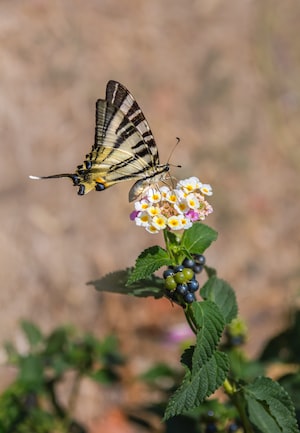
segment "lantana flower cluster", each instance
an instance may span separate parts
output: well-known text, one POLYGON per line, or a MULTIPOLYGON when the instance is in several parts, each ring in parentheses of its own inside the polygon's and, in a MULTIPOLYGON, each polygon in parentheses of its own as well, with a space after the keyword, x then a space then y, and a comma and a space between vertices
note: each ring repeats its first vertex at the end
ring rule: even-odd
POLYGON ((204 220, 206 216, 213 212, 213 208, 205 198, 212 195, 212 189, 210 185, 201 183, 197 177, 190 177, 190 178, 179 181, 174 189, 166 185, 162 186, 149 187, 145 192, 142 198, 135 202, 135 209, 130 216, 131 220, 135 221, 136 225, 143 227, 150 233, 157 233, 166 228, 173 231, 187 229, 191 227, 194 222, 204 220))

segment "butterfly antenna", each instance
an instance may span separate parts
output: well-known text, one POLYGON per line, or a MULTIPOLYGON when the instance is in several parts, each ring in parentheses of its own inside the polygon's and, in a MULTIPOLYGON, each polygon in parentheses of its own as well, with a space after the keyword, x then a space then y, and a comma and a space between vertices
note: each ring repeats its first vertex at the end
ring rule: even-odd
POLYGON ((177 168, 181 168, 183 166, 179 165, 174 165, 169 163, 170 160, 177 146, 180 142, 181 141, 179 137, 176 137, 176 142, 172 149, 170 153, 167 161, 167 165, 169 165, 177 168))

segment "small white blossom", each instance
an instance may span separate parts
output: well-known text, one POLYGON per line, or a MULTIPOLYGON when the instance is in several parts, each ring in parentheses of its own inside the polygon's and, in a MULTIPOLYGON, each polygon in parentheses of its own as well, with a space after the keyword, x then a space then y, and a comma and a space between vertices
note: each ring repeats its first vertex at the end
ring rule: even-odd
POLYGON ((188 204, 186 200, 187 199, 181 199, 179 202, 174 205, 174 207, 177 211, 178 213, 183 214, 187 212, 188 212, 189 208, 188 204))
POLYGON ((156 227, 152 225, 148 225, 147 227, 146 225, 146 230, 150 233, 155 234, 159 232, 159 231, 156 227))
POLYGON ((145 211, 149 206, 149 202, 145 199, 141 199, 143 200, 137 201, 135 202, 134 207, 135 205, 135 210, 140 211, 145 211))
POLYGON ((165 199, 166 199, 168 192, 169 194, 170 188, 168 186, 164 185, 165 186, 160 187, 160 190, 159 188, 162 198, 165 199))
POLYGON ((148 199, 150 203, 158 203, 161 199, 162 196, 160 190, 157 188, 149 188, 147 192, 147 199, 148 199))
POLYGON ((175 190, 169 190, 166 195, 166 200, 170 203, 177 203, 178 199, 178 196, 175 190))
POLYGON ((191 193, 186 196, 186 202, 189 208, 192 209, 197 209, 199 207, 199 203, 200 204, 198 199, 194 193, 191 193))
POLYGON ((150 216, 154 217, 152 216, 158 215, 160 214, 160 210, 159 207, 154 206, 150 206, 147 208, 147 212, 150 216))
POLYGON ((138 215, 135 219, 136 225, 140 226, 147 227, 147 226, 151 220, 151 219, 148 213, 146 212, 142 212, 138 214, 138 215))
POLYGON ((178 230, 182 229, 182 225, 181 218, 180 216, 175 216, 175 215, 168 218, 167 223, 168 227, 173 230, 178 230))
POLYGON ((180 222, 181 222, 182 229, 186 229, 185 230, 189 228, 193 225, 193 222, 188 218, 183 216, 183 217, 180 218, 180 222))
POLYGON ((190 177, 190 178, 183 180, 179 181, 178 185, 185 193, 189 193, 193 192, 197 189, 199 189, 200 183, 199 179, 195 177, 190 177))
POLYGON ((167 224, 167 218, 165 216, 161 215, 157 215, 152 218, 152 224, 157 230, 161 230, 166 228, 167 224))
POLYGON ((201 193, 205 195, 210 196, 213 194, 212 189, 212 187, 208 184, 202 184, 200 188, 201 193))

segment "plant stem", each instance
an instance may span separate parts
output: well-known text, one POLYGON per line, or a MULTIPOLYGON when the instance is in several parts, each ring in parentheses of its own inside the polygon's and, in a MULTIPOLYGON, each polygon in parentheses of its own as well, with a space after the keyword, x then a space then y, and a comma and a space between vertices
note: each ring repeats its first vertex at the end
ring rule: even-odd
POLYGON ((74 379, 72 386, 70 395, 69 399, 68 408, 70 414, 72 414, 74 410, 76 402, 77 396, 78 398, 79 389, 81 378, 81 373, 79 372, 77 372, 74 379))
POLYGON ((197 333, 197 329, 194 323, 193 318, 191 313, 191 309, 189 304, 185 310, 184 309, 185 315, 185 316, 189 325, 191 329, 196 336, 197 333))
POLYGON ((224 389, 226 393, 236 408, 239 414, 241 422, 243 426, 244 430, 245 433, 255 433, 253 428, 249 420, 246 410, 245 405, 245 401, 242 392, 237 390, 235 384, 231 383, 228 379, 226 379, 223 384, 224 389))
POLYGON ((56 381, 54 380, 52 380, 47 383, 47 385, 48 391, 50 395, 50 399, 57 415, 61 418, 65 418, 66 414, 66 412, 64 408, 62 407, 58 401, 55 390, 56 381))

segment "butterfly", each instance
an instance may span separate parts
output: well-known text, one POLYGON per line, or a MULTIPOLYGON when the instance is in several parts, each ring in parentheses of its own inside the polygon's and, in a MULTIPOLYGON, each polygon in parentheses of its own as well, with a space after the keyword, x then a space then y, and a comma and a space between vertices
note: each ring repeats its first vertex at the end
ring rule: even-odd
POLYGON ((117 183, 129 180, 137 179, 129 192, 129 202, 133 201, 141 195, 146 188, 160 181, 165 177, 165 173, 169 171, 169 164, 160 164, 157 146, 148 123, 138 104, 126 87, 116 81, 111 80, 107 83, 105 99, 98 99, 96 103, 96 122, 94 143, 90 152, 82 164, 78 166, 74 173, 65 173, 46 176, 30 176, 31 179, 71 178, 74 186, 78 186, 78 194, 83 195, 93 190, 102 191, 117 183))

